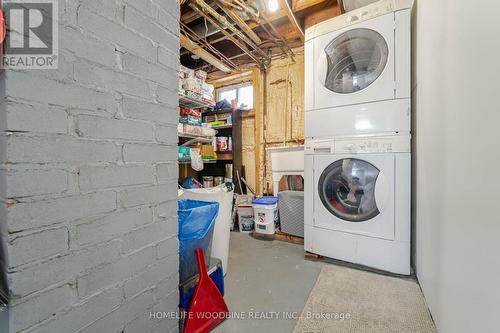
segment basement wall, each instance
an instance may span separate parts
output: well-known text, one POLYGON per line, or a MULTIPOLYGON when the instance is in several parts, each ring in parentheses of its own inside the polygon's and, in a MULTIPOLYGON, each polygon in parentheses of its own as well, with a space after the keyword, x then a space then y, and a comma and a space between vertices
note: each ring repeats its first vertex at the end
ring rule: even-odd
POLYGON ((270 147, 280 147, 304 144, 304 51, 302 47, 293 50, 295 54, 294 60, 288 59, 277 59, 273 60, 267 70, 265 84, 259 69, 255 68, 245 74, 213 82, 216 88, 252 81, 254 86, 254 112, 260 120, 256 122, 256 116, 242 118, 242 158, 248 184, 260 193, 265 191, 268 183, 272 192, 272 176, 270 155, 265 148, 270 147), (256 137, 257 127, 260 132, 260 150, 256 150, 256 137), (260 161, 260 169, 256 170, 256 160, 260 161), (266 103, 267 109, 264 113, 263 103, 266 103), (265 101, 260 97, 262 93, 265 94, 265 101))
MULTIPOLYGON (((295 56, 293 61, 289 59, 274 60, 267 72, 266 85, 266 96, 267 108, 266 112, 263 116, 264 128, 264 148, 290 146, 303 144, 304 140, 304 53, 303 48, 294 49, 295 56)), ((266 191, 268 184, 271 192, 273 188, 271 161, 270 153, 265 149, 264 167, 261 168, 261 172, 259 177, 262 190, 266 191)))
POLYGON ((417 0, 414 7, 413 48, 413 105, 414 213, 414 237, 416 272, 429 307, 440 333, 498 332, 499 286, 500 220, 498 211, 500 180, 498 176, 500 163, 499 136, 500 113, 498 104, 500 68, 500 52, 498 14, 500 10, 500 3, 495 1, 417 0))
POLYGON ((177 123, 179 47, 179 5, 176 1, 148 0, 87 1, 69 0, 59 2, 59 70, 4 71, 1 75, 0 142, 0 211, 3 245, 6 251, 1 263, 7 277, 10 304, 7 321, 0 324, 1 332, 61 332, 136 333, 177 331, 177 321, 150 319, 150 312, 176 312, 178 301, 178 255, 176 203, 177 191, 177 123))

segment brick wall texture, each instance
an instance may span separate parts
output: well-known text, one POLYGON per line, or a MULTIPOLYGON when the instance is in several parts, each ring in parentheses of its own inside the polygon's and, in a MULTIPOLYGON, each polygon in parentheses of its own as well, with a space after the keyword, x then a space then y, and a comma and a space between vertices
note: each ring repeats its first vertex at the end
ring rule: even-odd
POLYGON ((4 253, 3 264, 11 299, 9 309, 9 332, 86 333, 126 333, 169 332, 177 330, 177 320, 151 319, 149 313, 177 311, 178 259, 176 203, 177 189, 177 158, 176 115, 179 56, 179 3, 175 0, 59 0, 59 68, 55 70, 6 70, 1 75, 0 142, 0 212, 4 253))

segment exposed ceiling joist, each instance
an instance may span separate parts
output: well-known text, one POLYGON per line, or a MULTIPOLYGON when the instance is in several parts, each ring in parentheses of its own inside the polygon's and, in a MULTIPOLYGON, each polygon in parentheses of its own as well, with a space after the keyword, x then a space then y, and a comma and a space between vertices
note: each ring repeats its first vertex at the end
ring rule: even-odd
POLYGON ((280 0, 281 5, 284 10, 286 11, 286 15, 287 15, 292 25, 297 32, 301 41, 304 42, 305 40, 305 36, 304 32, 296 18, 294 13, 288 2, 288 0, 280 0))
MULTIPOLYGON (((304 31, 307 27, 335 16, 339 15, 339 0, 277 0, 280 8, 273 12, 269 12, 266 0, 190 0, 182 7, 181 28, 181 33, 193 43, 216 59, 226 67, 234 72, 244 72, 243 67, 255 64, 261 67, 267 67, 271 59, 287 57, 294 59, 294 49, 303 45, 305 39, 304 31)), ((197 60, 189 55, 190 50, 184 48, 181 52, 181 61, 188 67, 205 69, 216 77, 227 75, 211 62, 197 60)))
POLYGON ((218 69, 226 73, 230 73, 231 69, 226 65, 207 51, 184 35, 180 33, 180 45, 188 50, 194 54, 198 55, 201 58, 218 69))
POLYGON ((301 11, 308 8, 325 2, 327 0, 293 0, 291 3, 293 11, 296 12, 301 11))
MULTIPOLYGON (((294 12, 298 12, 302 11, 319 4, 328 2, 331 0, 291 0, 291 7, 294 12)), ((184 13, 181 17, 181 21, 187 24, 196 20, 201 17, 198 12, 192 11, 184 13)), ((276 12, 269 15, 269 20, 274 21, 283 17, 287 16, 284 9, 281 9, 276 12)), ((215 2, 210 4, 211 8, 216 8, 215 2)))
POLYGON ((258 44, 258 45, 262 43, 262 40, 255 34, 250 26, 248 26, 246 22, 236 13, 231 9, 227 8, 226 6, 219 3, 219 7, 249 36, 254 42, 258 44))
POLYGON ((193 8, 196 8, 195 5, 205 13, 207 13, 214 18, 223 25, 236 34, 236 36, 256 51, 263 57, 267 57, 264 51, 260 49, 258 45, 256 45, 253 41, 240 31, 232 24, 222 15, 221 15, 214 9, 202 0, 195 0, 189 5, 193 8))
POLYGON ((237 46, 243 51, 254 61, 258 64, 260 63, 260 60, 254 55, 248 49, 244 44, 237 39, 230 33, 223 28, 219 23, 215 21, 212 17, 205 13, 200 9, 192 5, 191 5, 194 11, 198 12, 200 15, 206 18, 208 22, 209 22, 215 26, 229 39, 237 46))

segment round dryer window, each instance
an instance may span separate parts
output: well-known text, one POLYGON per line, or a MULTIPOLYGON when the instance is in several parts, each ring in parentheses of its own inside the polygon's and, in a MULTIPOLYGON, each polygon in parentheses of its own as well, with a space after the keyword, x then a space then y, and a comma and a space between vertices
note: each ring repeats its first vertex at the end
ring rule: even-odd
POLYGON ((348 31, 338 36, 329 43, 324 50, 327 57, 327 73, 325 81, 325 87, 333 92, 345 94, 359 91, 367 87, 375 81, 382 73, 387 63, 389 52, 387 44, 382 35, 375 31, 368 29, 361 28, 348 31))
POLYGON ((335 216, 346 221, 353 222, 362 222, 372 219, 380 213, 375 200, 375 189, 376 181, 380 171, 374 166, 368 162, 358 159, 348 158, 334 162, 325 169, 321 175, 318 186, 319 196, 324 206, 335 216))

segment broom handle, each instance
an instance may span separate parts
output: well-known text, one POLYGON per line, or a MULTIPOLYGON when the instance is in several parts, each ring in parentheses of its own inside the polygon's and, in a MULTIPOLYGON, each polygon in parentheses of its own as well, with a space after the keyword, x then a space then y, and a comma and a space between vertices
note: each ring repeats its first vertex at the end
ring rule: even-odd
POLYGON ((203 248, 197 248, 196 250, 197 262, 200 279, 201 280, 209 277, 206 269, 205 262, 204 252, 203 248))

